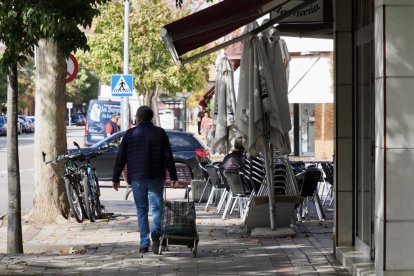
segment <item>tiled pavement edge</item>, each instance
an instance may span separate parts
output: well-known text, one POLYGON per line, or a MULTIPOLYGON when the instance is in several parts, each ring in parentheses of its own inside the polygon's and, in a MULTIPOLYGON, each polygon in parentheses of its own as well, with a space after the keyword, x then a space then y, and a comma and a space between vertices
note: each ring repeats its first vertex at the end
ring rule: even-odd
POLYGON ((241 232, 240 221, 235 214, 222 221, 221 216, 211 212, 205 212, 201 206, 197 206, 197 226, 200 237, 197 258, 193 258, 190 250, 184 246, 173 246, 161 256, 150 253, 140 254, 138 245, 139 234, 136 230, 137 221, 133 202, 123 200, 103 201, 108 212, 117 212, 114 217, 94 223, 85 222, 81 224, 72 221, 64 224, 48 225, 23 225, 25 254, 12 256, 5 254, 7 243, 6 239, 7 227, 4 222, 0 227, 0 275, 350 275, 332 256, 332 218, 320 223, 316 219, 301 223, 296 228, 296 237, 272 238, 253 238, 241 232))

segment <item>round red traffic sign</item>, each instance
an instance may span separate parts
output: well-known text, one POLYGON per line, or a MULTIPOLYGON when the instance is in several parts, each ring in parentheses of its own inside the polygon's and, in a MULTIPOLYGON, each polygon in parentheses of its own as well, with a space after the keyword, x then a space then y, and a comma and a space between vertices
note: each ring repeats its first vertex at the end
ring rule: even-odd
POLYGON ((66 78, 65 82, 67 83, 73 80, 76 76, 78 72, 78 63, 75 57, 71 53, 68 58, 66 60, 67 67, 66 72, 66 78))

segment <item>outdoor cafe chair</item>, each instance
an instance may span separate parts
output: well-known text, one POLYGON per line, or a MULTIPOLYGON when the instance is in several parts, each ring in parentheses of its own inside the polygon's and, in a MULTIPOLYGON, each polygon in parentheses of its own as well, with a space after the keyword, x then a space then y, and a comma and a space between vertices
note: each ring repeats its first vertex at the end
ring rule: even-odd
POLYGON ((278 195, 287 195, 286 188, 288 185, 288 174, 285 166, 280 164, 276 164, 278 165, 275 165, 274 175, 273 180, 274 178, 274 182, 275 194, 278 195))
POLYGON ((212 185, 206 167, 207 164, 211 164, 209 163, 205 163, 199 162, 199 165, 203 173, 203 176, 206 181, 199 199, 198 204, 200 204, 202 202, 204 194, 207 189, 209 185, 212 185))
POLYGON ((329 208, 332 204, 333 202, 333 176, 334 172, 333 170, 333 166, 332 162, 327 162, 329 163, 321 163, 322 169, 325 175, 325 180, 324 182, 325 184, 324 188, 325 190, 325 186, 328 185, 328 189, 326 195, 323 200, 322 205, 326 205, 325 204, 328 198, 330 199, 329 206, 328 204, 329 208))
POLYGON ((274 183, 275 195, 287 195, 286 191, 287 183, 287 179, 285 176, 281 175, 275 175, 274 178, 274 183))
POLYGON ((306 169, 305 162, 301 161, 292 161, 290 162, 291 164, 292 169, 295 175, 296 174, 303 172, 306 169))
MULTIPOLYGON (((221 196, 221 198, 227 194, 227 192, 225 184, 222 179, 219 173, 219 168, 222 163, 215 163, 213 164, 207 164, 205 167, 209 176, 210 182, 212 185, 212 189, 208 198, 205 208, 206 212, 209 208, 209 205, 213 203, 213 200, 217 200, 219 193, 221 196)), ((222 199, 221 201, 220 199, 218 203, 222 203, 222 199)), ((220 207, 222 206, 217 206, 220 207)))
POLYGON ((217 169, 218 169, 219 176, 222 184, 226 188, 221 193, 220 199, 217 206, 216 210, 216 214, 219 214, 224 207, 226 202, 229 191, 230 190, 228 182, 225 176, 224 175, 224 167, 220 164, 217 169))
POLYGON ((259 162, 256 158, 249 158, 245 160, 244 177, 249 180, 252 189, 256 195, 260 193, 259 192, 262 187, 263 180, 264 176, 265 175, 263 166, 259 162))
POLYGON ((304 198, 303 203, 299 205, 298 210, 298 219, 300 222, 302 218, 309 214, 309 205, 311 201, 312 201, 316 209, 318 216, 319 220, 324 220, 325 216, 317 191, 318 184, 322 175, 322 171, 316 167, 312 167, 305 170, 305 171, 297 175, 297 180, 300 187, 300 195, 304 198))
POLYGON ((241 218, 244 222, 248 209, 247 209, 249 198, 250 198, 250 194, 246 192, 242 175, 238 170, 224 170, 224 175, 226 178, 230 188, 227 199, 227 203, 224 211, 222 217, 223 220, 229 212, 231 215, 236 205, 238 206, 238 210, 241 218), (229 208, 232 203, 231 209, 229 208))

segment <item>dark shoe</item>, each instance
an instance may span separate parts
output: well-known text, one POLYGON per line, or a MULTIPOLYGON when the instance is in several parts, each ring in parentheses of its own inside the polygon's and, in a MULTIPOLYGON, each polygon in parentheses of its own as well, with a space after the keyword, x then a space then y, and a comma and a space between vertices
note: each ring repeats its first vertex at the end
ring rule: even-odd
POLYGON ((145 253, 149 251, 149 247, 140 247, 139 252, 141 253, 145 253))
POLYGON ((152 250, 154 254, 159 254, 160 240, 160 234, 156 233, 157 232, 152 232, 151 234, 152 246, 152 250))

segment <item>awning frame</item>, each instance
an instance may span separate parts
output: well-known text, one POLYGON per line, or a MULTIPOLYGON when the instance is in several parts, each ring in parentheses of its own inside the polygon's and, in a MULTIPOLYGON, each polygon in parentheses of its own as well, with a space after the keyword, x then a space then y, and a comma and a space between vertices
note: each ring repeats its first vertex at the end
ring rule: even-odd
POLYGON ((162 28, 161 31, 161 36, 167 49, 169 50, 174 62, 177 66, 185 64, 197 59, 203 57, 226 47, 233 44, 256 35, 295 13, 317 1, 318 0, 308 0, 287 11, 281 15, 269 20, 268 22, 249 32, 232 39, 221 44, 215 46, 204 51, 183 59, 179 57, 175 49, 172 38, 169 35, 166 29, 162 28))

